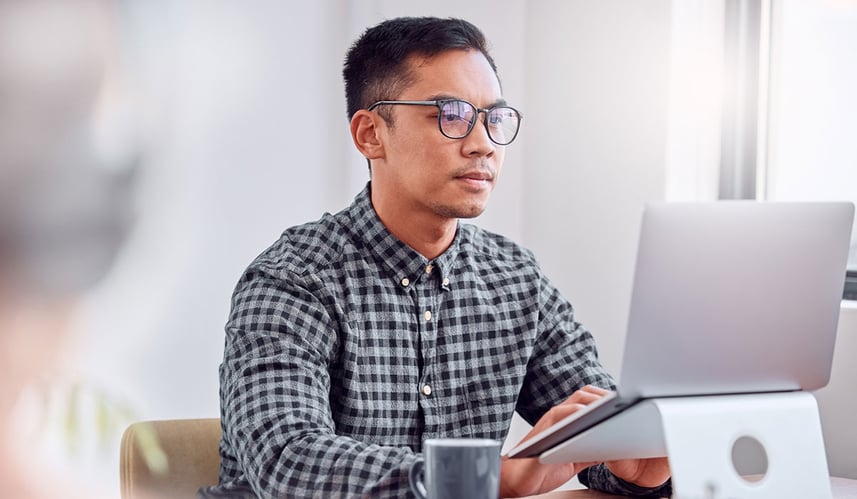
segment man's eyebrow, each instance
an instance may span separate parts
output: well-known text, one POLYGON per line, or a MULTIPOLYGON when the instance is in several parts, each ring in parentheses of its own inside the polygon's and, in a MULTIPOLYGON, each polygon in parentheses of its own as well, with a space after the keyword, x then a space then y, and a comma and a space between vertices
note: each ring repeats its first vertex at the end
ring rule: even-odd
MULTIPOLYGON (((424 100, 430 101, 441 100, 467 100, 459 97, 448 94, 435 94, 428 97, 424 100)), ((505 106, 509 103, 503 98, 499 98, 494 101, 488 105, 486 109, 489 109, 494 107, 505 106)))
POLYGON ((429 101, 442 100, 464 100, 459 97, 448 94, 435 94, 428 96, 425 100, 429 101))

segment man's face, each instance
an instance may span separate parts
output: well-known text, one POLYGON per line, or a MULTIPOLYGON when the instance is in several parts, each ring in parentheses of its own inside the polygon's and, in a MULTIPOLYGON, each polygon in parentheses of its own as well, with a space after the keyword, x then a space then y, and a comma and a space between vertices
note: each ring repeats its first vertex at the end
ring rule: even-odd
MULTIPOLYGON (((388 190, 395 198, 396 209, 418 216, 427 215, 441 219, 472 218, 482 213, 497 180, 504 158, 504 147, 496 145, 489 139, 484 124, 485 114, 481 114, 471 133, 463 139, 448 139, 438 129, 438 109, 434 107, 396 105, 389 108, 394 124, 383 132, 385 160, 373 168, 373 197, 376 186, 388 190)), ((479 51, 452 50, 430 58, 414 55, 409 61, 415 82, 397 97, 398 100, 431 100, 453 98, 467 100, 479 108, 486 109, 502 102, 501 90, 497 77, 486 59, 479 51)))

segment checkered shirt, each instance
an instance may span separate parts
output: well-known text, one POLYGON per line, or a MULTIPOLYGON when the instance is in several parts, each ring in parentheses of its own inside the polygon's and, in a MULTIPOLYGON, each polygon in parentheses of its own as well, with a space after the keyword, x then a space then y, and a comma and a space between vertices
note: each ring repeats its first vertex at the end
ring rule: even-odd
MULTIPOLYGON (((220 374, 222 436, 220 485, 199 491, 204 497, 409 497, 408 471, 421 452, 423 439, 441 437, 506 438, 514 410, 531 423, 586 383, 611 389, 615 385, 598 360, 592 335, 575 321, 572 307, 543 275, 531 253, 507 239, 466 224, 460 224, 451 247, 431 262, 390 234, 372 208, 368 185, 346 210, 288 230, 247 268, 234 292, 220 374)), ((592 487, 618 492, 633 492, 605 470, 587 474, 592 487)))

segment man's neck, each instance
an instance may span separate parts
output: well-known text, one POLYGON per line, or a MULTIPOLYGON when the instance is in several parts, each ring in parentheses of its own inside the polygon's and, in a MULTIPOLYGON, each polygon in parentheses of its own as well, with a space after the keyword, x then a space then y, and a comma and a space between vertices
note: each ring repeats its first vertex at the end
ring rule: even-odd
POLYGON ((397 238, 431 261, 445 252, 453 242, 456 232, 458 223, 458 219, 442 218, 434 214, 424 213, 416 214, 409 212, 384 209, 383 205, 378 207, 373 198, 373 205, 380 219, 387 229, 397 238))
POLYGON ((455 236, 457 225, 457 220, 449 220, 441 226, 436 226, 432 228, 427 228, 426 226, 418 227, 418 230, 408 233, 408 231, 395 231, 390 229, 393 234, 399 239, 425 257, 429 260, 435 259, 447 250, 453 242, 455 236))

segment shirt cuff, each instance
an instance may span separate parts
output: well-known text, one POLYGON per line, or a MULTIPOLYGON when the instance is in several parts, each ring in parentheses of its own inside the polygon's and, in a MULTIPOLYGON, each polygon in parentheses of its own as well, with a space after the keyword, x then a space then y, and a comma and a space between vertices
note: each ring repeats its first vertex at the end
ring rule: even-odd
POLYGON ((615 494, 638 497, 656 498, 671 497, 672 493, 671 480, 668 480, 659 487, 651 488, 642 487, 626 481, 616 476, 602 463, 582 470, 578 475, 578 480, 585 486, 594 490, 615 494))

